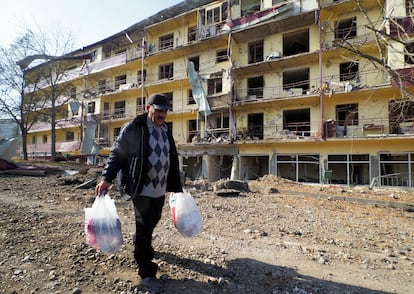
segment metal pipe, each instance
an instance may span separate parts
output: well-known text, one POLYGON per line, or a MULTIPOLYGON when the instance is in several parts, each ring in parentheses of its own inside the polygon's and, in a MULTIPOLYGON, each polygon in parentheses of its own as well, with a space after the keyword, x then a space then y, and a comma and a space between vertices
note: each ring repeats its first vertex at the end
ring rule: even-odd
POLYGON ((319 59, 319 77, 320 81, 319 86, 319 92, 320 114, 320 121, 321 137, 324 141, 326 139, 324 127, 324 104, 323 100, 324 96, 323 88, 322 71, 322 52, 323 46, 322 37, 321 16, 321 7, 320 0, 318 0, 318 14, 317 19, 318 23, 319 43, 319 55, 318 53, 319 59))

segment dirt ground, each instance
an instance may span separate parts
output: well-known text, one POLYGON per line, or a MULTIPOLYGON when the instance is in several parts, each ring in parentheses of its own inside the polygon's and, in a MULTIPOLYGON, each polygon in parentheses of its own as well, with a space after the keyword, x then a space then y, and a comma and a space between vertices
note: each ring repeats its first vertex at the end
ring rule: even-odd
MULTIPOLYGON (((153 237, 160 277, 167 293, 293 293, 297 294, 316 293, 414 293, 414 190, 349 187, 298 184, 272 176, 266 176, 258 180, 248 182, 248 191, 226 186, 226 182, 210 183, 204 181, 186 182, 186 188, 196 200, 202 214, 204 227, 200 235, 193 238, 186 238, 180 235, 174 226, 167 197, 162 219, 157 227, 153 237)), ((122 225, 124 244, 118 253, 107 255, 90 247, 85 243, 84 222, 84 208, 90 207, 94 199, 94 181, 100 176, 101 168, 62 164, 58 169, 44 176, 0 175, 0 293, 147 293, 140 287, 133 255, 132 237, 134 232, 132 203, 123 199, 114 188, 110 193, 115 201, 122 225)))

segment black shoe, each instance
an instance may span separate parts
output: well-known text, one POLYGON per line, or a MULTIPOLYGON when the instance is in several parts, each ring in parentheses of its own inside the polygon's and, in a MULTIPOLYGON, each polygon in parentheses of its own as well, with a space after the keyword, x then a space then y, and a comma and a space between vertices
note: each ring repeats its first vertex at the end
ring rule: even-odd
POLYGON ((153 277, 147 277, 143 279, 142 278, 141 284, 145 289, 152 292, 159 293, 163 291, 163 287, 161 283, 157 278, 153 277))

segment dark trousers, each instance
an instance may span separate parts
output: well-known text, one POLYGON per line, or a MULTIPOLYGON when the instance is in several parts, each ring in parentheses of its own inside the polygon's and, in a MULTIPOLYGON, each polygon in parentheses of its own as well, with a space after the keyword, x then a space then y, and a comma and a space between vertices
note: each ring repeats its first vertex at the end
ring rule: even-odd
POLYGON ((138 273, 141 278, 150 277, 155 277, 159 266, 151 260, 154 258, 154 250, 152 246, 152 236, 154 229, 160 220, 165 198, 165 196, 154 198, 143 196, 138 196, 133 200, 135 211, 135 219, 136 227, 134 257, 138 265, 138 273))

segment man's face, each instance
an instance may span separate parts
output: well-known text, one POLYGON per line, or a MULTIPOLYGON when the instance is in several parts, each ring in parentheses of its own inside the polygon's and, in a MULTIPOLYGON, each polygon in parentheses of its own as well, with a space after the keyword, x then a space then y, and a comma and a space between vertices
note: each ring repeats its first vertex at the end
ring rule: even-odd
POLYGON ((153 107, 154 106, 148 105, 145 107, 147 108, 148 116, 153 123, 158 127, 160 127, 165 121, 165 119, 167 115, 167 110, 158 110, 153 107))

